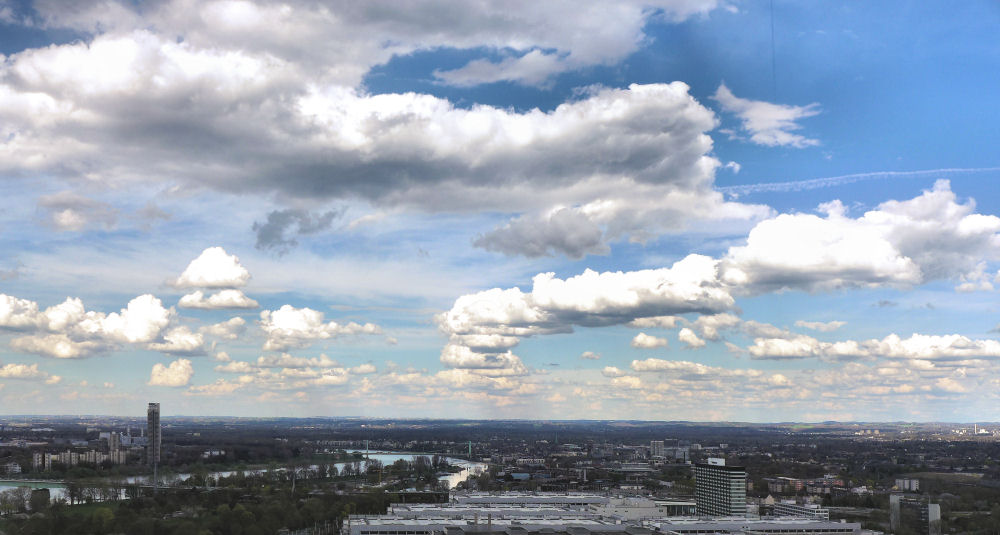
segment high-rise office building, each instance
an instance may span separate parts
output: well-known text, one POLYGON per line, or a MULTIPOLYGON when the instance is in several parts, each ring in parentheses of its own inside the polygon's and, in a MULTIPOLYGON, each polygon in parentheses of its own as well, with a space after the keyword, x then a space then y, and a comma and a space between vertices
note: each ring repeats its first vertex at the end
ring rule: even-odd
POLYGON ((912 533, 926 535, 942 535, 942 528, 940 509, 940 505, 930 503, 924 499, 913 497, 906 497, 899 494, 892 494, 889 501, 890 515, 890 528, 893 533, 912 533))
POLYGON ((650 457, 664 457, 665 453, 665 445, 663 440, 657 441, 653 440, 655 441, 651 441, 650 452, 650 457))
POLYGON ((160 459, 161 443, 160 414, 160 403, 149 403, 147 411, 147 462, 150 464, 158 463, 160 459))
POLYGON ((695 493, 697 513, 701 515, 712 516, 742 516, 746 514, 746 472, 745 467, 737 466, 726 466, 724 459, 709 458, 707 463, 696 463, 695 468, 695 478, 696 486, 695 493))

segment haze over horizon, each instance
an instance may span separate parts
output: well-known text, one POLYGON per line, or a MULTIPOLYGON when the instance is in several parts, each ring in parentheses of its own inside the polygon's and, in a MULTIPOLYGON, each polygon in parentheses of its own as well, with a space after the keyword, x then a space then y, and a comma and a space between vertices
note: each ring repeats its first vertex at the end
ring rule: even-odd
POLYGON ((1000 209, 998 144, 1000 115, 1000 5, 984 0, 951 5, 674 0, 595 3, 390 2, 102 1, 0 0, 0 334, 0 414, 141 414, 147 401, 162 402, 163 414, 425 418, 784 422, 1000 422, 1000 209))

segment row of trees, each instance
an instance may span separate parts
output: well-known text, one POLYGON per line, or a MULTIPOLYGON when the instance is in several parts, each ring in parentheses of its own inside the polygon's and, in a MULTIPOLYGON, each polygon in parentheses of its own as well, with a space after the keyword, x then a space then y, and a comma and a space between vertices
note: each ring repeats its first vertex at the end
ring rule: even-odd
POLYGON ((29 487, 21 486, 0 491, 0 514, 10 514, 31 511, 37 511, 42 510, 49 505, 49 495, 47 490, 35 492, 29 487))
POLYGON ((375 492, 364 494, 342 495, 331 493, 316 495, 305 489, 291 493, 288 488, 265 487, 259 488, 202 490, 198 489, 176 490, 116 503, 101 504, 95 508, 83 508, 57 504, 48 509, 44 515, 32 515, 29 519, 0 521, 0 531, 13 535, 48 534, 64 534, 85 535, 107 533, 126 533, 140 535, 169 535, 173 534, 196 535, 272 535, 282 528, 298 529, 324 526, 329 533, 337 533, 342 522, 348 514, 380 514, 385 512, 390 498, 383 492, 375 492))
POLYGON ((13 489, 4 494, 4 512, 31 511, 35 513, 26 518, 8 517, 0 520, 0 532, 7 534, 58 533, 88 534, 92 533, 183 534, 272 534, 284 527, 295 529, 325 526, 333 533, 338 532, 342 521, 350 514, 382 514, 393 497, 380 490, 366 493, 342 492, 361 478, 372 482, 383 476, 437 483, 437 471, 450 469, 443 459, 428 456, 386 465, 374 460, 353 462, 344 465, 322 464, 305 467, 272 465, 263 471, 237 471, 220 478, 202 466, 193 468, 190 477, 177 486, 161 489, 157 495, 123 478, 72 479, 66 482, 65 498, 49 506, 26 504, 32 498, 30 489, 13 489))
POLYGON ((30 487, 17 487, 0 491, 0 514, 8 514, 26 511, 28 507, 31 491, 30 487))

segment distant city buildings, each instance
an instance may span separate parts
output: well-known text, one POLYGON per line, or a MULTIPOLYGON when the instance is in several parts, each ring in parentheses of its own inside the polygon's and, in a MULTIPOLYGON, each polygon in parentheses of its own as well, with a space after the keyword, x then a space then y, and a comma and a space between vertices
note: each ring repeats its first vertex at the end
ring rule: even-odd
POLYGON ((201 459, 207 459, 219 457, 225 457, 225 450, 213 449, 211 450, 205 450, 201 455, 201 459))
POLYGON ((808 494, 812 495, 825 494, 831 494, 834 488, 845 488, 845 481, 841 478, 832 474, 828 474, 821 478, 809 479, 802 479, 787 477, 765 478, 765 482, 769 492, 777 494, 796 494, 803 490, 808 494))
POLYGON ((131 427, 126 428, 126 434, 120 435, 118 439, 121 446, 126 448, 133 447, 140 447, 144 448, 147 444, 147 438, 142 435, 142 427, 139 428, 140 432, 140 436, 132 436, 131 431, 131 427))
POLYGON ((978 424, 974 424, 972 428, 959 428, 950 430, 953 434, 960 435, 989 436, 995 436, 1000 435, 1000 430, 991 431, 985 428, 978 426, 978 424))
POLYGON ((79 452, 68 450, 59 453, 41 452, 33 452, 32 457, 32 468, 36 471, 42 470, 47 471, 52 470, 54 464, 59 463, 66 467, 74 467, 84 463, 98 465, 108 462, 114 465, 126 464, 128 452, 120 449, 106 453, 94 450, 79 452))
MULTIPOLYGON (((73 438, 58 438, 51 442, 28 442, 21 439, 10 444, 25 448, 31 448, 31 470, 36 472, 47 471, 62 467, 66 468, 78 466, 82 464, 97 465, 123 465, 128 463, 130 457, 136 459, 142 457, 146 441, 144 437, 131 437, 131 429, 127 429, 125 435, 118 431, 101 431, 95 427, 87 427, 86 433, 98 433, 97 441, 73 438), (64 451, 58 452, 44 451, 51 446, 61 447, 70 446, 64 451)), ((6 473, 16 473, 9 470, 6 473)), ((0 466, 1 473, 4 466, 0 466)))
MULTIPOLYGON (((76 474, 59 474, 74 466, 95 467, 100 477, 141 472, 141 464, 158 462, 176 468, 203 460, 247 461, 247 457, 221 433, 237 433, 240 441, 275 440, 281 449, 299 448, 304 458, 327 457, 318 465, 337 482, 316 494, 344 491, 355 495, 379 487, 409 503, 394 505, 388 516, 353 517, 348 527, 362 535, 453 535, 452 530, 486 535, 492 523, 493 535, 588 535, 637 535, 651 529, 650 535, 882 535, 838 521, 859 518, 838 507, 882 502, 883 514, 867 526, 894 535, 938 535, 942 510, 932 500, 947 508, 950 500, 943 492, 955 477, 927 488, 929 476, 913 477, 923 471, 976 473, 986 463, 994 467, 996 456, 957 458, 949 441, 941 441, 955 424, 932 430, 935 440, 901 439, 910 428, 887 425, 879 434, 854 435, 860 426, 834 430, 827 436, 769 431, 751 439, 702 438, 703 447, 692 442, 694 432, 672 439, 667 432, 629 429, 571 444, 515 432, 479 431, 478 440, 438 440, 436 434, 404 429, 382 422, 357 422, 352 419, 321 421, 257 422, 239 419, 169 418, 168 452, 162 450, 161 406, 149 402, 145 423, 140 416, 18 419, 0 433, 0 473, 37 472, 28 478, 53 480, 76 474), (729 465, 722 457, 750 460, 770 477, 749 479, 746 467, 729 465), (888 477, 877 469, 890 458, 902 475, 888 477), (140 466, 132 470, 106 470, 127 460, 140 466), (372 470, 365 460, 370 453, 386 470, 372 470), (884 510, 890 493, 897 493, 890 506, 892 530, 884 510), (56 432, 32 432, 51 421, 56 432), (931 490, 930 496, 918 500, 912 493, 931 490), (467 471, 442 468, 440 461, 467 471), (422 503, 450 499, 450 505, 422 503), (471 448, 473 463, 462 460, 471 448), (920 447, 912 447, 908 440, 920 440, 920 447), (272 425, 287 431, 275 434, 272 425), (421 440, 407 440, 413 432, 421 440)), ((960 442, 993 454, 994 441, 971 435, 960 442)), ((960 522, 990 526, 980 513, 960 522)), ((997 472, 991 469, 982 478, 990 481, 997 472)), ((976 505, 981 514, 993 504, 976 505)))
POLYGON ((691 449, 695 446, 700 449, 700 445, 695 444, 691 445, 682 445, 676 440, 654 440, 650 442, 648 451, 649 453, 648 458, 658 461, 687 463, 689 459, 691 449))
POLYGON ((711 516, 744 516, 746 512, 746 492, 747 476, 745 468, 740 466, 727 466, 724 459, 714 458, 709 458, 707 463, 697 463, 694 468, 696 489, 695 494, 698 515, 711 516))
POLYGON ((814 518, 828 520, 830 516, 829 510, 816 504, 801 504, 788 500, 774 503, 773 508, 773 516, 782 517, 814 518))
POLYGON ((22 470, 20 465, 16 462, 9 462, 0 466, 0 471, 8 475, 20 474, 22 470))

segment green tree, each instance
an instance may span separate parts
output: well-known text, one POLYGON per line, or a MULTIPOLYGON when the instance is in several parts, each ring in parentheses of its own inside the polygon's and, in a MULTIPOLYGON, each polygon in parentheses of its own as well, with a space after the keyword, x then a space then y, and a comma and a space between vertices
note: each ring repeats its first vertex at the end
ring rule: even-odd
POLYGON ((20 512, 26 511, 28 507, 31 493, 31 487, 21 486, 7 491, 9 494, 10 503, 14 510, 20 512))
POLYGON ((111 508, 105 507, 101 507, 94 511, 91 516, 91 522, 100 533, 106 533, 110 531, 114 525, 115 520, 115 516, 111 508))
POLYGON ((30 499, 30 509, 34 512, 38 512, 48 508, 50 500, 49 489, 36 489, 31 492, 30 499))

